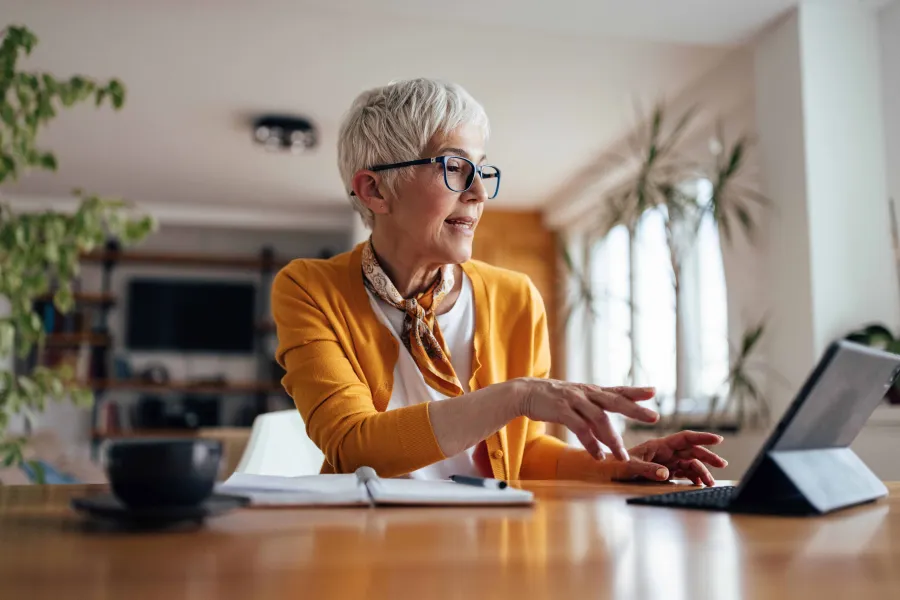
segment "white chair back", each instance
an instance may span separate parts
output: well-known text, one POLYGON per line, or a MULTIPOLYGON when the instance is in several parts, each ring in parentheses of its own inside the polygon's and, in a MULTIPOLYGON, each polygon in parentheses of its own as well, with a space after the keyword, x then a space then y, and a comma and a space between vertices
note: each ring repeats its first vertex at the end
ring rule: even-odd
POLYGON ((303 420, 297 410, 284 410, 257 415, 254 421, 251 435, 236 471, 250 474, 288 476, 298 476, 319 474, 325 456, 307 435, 303 420))

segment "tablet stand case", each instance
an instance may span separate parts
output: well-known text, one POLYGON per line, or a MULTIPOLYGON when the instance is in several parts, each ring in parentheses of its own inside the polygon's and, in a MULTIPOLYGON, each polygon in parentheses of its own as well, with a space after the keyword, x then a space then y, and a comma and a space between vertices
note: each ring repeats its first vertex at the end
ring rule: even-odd
POLYGON ((745 485, 737 494, 729 508, 730 512, 749 512, 773 514, 794 514, 817 515, 878 499, 887 495, 887 488, 849 447, 823 449, 770 451, 745 485))

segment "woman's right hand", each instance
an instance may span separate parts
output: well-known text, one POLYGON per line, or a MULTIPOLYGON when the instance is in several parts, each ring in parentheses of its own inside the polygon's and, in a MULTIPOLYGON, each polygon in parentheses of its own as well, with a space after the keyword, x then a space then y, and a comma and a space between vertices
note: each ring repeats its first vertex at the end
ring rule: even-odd
POLYGON ((619 460, 629 460, 628 454, 621 438, 613 426, 608 413, 617 413, 647 423, 655 423, 659 417, 658 413, 636 403, 654 398, 655 389, 651 387, 606 387, 539 378, 520 378, 508 382, 514 389, 514 395, 519 407, 519 414, 532 420, 562 424, 574 433, 588 452, 596 458, 603 458, 605 454, 599 443, 605 444, 619 460))

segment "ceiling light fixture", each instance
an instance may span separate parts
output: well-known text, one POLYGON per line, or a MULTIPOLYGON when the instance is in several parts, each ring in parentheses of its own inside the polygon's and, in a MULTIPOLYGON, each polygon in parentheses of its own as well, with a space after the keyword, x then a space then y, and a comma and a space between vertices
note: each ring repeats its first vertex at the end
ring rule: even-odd
POLYGON ((285 151, 298 154, 308 151, 315 147, 318 141, 318 135, 315 126, 307 118, 278 115, 265 115, 256 119, 253 124, 253 136, 255 141, 264 146, 267 151, 285 151))

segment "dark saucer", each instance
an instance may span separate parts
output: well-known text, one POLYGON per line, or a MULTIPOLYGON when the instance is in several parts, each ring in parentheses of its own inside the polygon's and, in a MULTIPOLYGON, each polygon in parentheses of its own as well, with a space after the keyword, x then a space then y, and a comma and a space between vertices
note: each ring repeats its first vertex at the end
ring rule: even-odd
POLYGON ((191 506, 171 506, 136 508, 130 508, 123 504, 113 494, 105 494, 91 497, 75 498, 71 500, 72 508, 93 517, 115 522, 120 525, 133 527, 152 528, 164 527, 188 521, 202 523, 206 518, 220 515, 232 510, 249 504, 249 499, 237 496, 221 495, 212 495, 201 503, 191 506))

